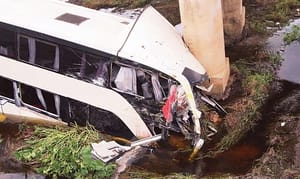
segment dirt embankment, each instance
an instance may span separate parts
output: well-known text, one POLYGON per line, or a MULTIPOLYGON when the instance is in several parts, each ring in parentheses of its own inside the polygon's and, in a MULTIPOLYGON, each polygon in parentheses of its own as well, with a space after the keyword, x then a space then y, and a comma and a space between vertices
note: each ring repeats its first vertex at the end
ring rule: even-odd
MULTIPOLYGON (((252 72, 259 73, 266 71, 274 71, 272 62, 267 60, 270 57, 264 48, 265 39, 268 37, 268 32, 265 30, 267 25, 274 25, 278 21, 288 18, 288 14, 279 15, 275 12, 280 12, 275 5, 284 1, 276 0, 243 0, 247 10, 247 21, 242 41, 228 46, 226 52, 230 58, 232 63, 232 84, 230 93, 227 101, 222 101, 226 108, 231 113, 225 122, 229 131, 234 129, 240 121, 240 114, 245 114, 247 106, 255 106, 247 112, 255 110, 253 116, 257 127, 252 128, 248 128, 267 137, 266 139, 267 149, 254 166, 246 175, 240 176, 240 178, 267 177, 273 178, 284 177, 299 177, 300 157, 300 142, 299 138, 300 132, 299 112, 300 88, 298 85, 292 85, 289 83, 279 82, 273 84, 269 91, 273 91, 267 99, 265 95, 263 100, 268 99, 265 103, 261 100, 259 108, 256 108, 256 104, 249 96, 256 93, 257 85, 252 83, 244 83, 247 79, 247 75, 251 75, 252 72), (243 84, 252 84, 253 86, 244 87, 243 84), (261 71, 254 69, 264 69, 261 71)), ((153 6, 165 16, 172 24, 176 24, 180 22, 179 8, 177 0, 167 0, 165 1, 152 1, 153 6)), ((136 1, 128 0, 120 4, 121 1, 93 1, 69 0, 74 3, 94 8, 119 6, 120 7, 133 7, 142 6, 150 2, 148 1, 136 1)), ((289 11, 293 11, 298 6, 291 6, 289 11)), ((289 0, 283 2, 298 2, 300 0, 289 0)), ((24 168, 24 166, 19 166, 16 164, 15 168, 24 168)), ((0 159, 0 164, 6 162, 0 159)), ((248 154, 240 152, 242 156, 248 154)), ((267 89, 263 88, 264 93, 267 89)), ((243 135, 247 135, 246 131, 243 135)), ((236 139, 243 139, 242 137, 236 139)), ((242 151, 249 151, 247 149, 242 151)))

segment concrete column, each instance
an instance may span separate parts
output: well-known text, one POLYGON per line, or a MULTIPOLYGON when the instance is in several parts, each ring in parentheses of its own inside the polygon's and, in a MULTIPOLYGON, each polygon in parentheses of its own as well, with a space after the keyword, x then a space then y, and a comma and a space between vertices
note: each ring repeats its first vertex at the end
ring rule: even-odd
POLYGON ((241 38, 243 30, 245 23, 245 8, 242 4, 242 0, 222 0, 223 12, 224 31, 225 35, 225 40, 226 44, 229 44, 241 38))
POLYGON ((193 54, 204 67, 208 73, 212 83, 215 84, 211 94, 217 94, 219 95, 223 93, 227 84, 230 72, 229 63, 229 59, 225 57, 224 37, 223 28, 223 24, 222 9, 221 0, 179 0, 181 20, 183 27, 183 35, 185 42, 193 54))

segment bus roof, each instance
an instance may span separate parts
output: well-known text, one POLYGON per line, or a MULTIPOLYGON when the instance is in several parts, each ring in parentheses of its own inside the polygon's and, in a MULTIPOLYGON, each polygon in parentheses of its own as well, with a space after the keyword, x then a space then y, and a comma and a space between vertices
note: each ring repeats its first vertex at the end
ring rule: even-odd
POLYGON ((64 2, 55 0, 0 0, 0 22, 2 22, 38 32, 69 41, 106 52, 112 54, 116 54, 126 37, 131 28, 132 22, 133 20, 109 13, 101 12, 64 2))
POLYGON ((174 77, 180 75, 186 67, 187 67, 201 74, 205 74, 205 70, 202 66, 189 51, 185 45, 181 37, 176 31, 174 27, 151 6, 145 9, 137 20, 123 17, 113 14, 94 10, 56 0, 0 0, 0 21, 9 24, 45 34, 61 39, 114 55, 119 55, 120 57, 135 61, 163 72, 174 77))

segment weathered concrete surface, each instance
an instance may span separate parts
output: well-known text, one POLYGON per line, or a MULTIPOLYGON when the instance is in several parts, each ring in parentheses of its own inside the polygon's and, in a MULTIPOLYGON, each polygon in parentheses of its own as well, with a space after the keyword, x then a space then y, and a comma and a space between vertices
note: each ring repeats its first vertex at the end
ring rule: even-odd
POLYGON ((183 27, 183 36, 186 43, 190 50, 199 61, 204 67, 207 71, 212 83, 215 84, 211 94, 221 94, 224 92, 229 76, 230 71, 228 58, 225 58, 225 54, 222 10, 221 0, 203 0, 199 1, 191 0, 179 0, 180 12, 181 16, 181 20, 183 27))
POLYGON ((226 45, 241 39, 243 30, 245 23, 245 8, 242 4, 242 0, 222 0, 223 13, 224 33, 226 45))

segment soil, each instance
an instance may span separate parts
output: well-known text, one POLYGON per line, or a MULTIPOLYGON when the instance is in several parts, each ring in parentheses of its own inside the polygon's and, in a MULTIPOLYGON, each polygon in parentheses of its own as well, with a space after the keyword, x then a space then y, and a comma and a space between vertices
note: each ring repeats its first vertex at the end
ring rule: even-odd
MULTIPOLYGON (((300 144, 299 125, 300 127, 299 114, 300 104, 298 104, 300 91, 300 85, 281 79, 276 76, 274 81, 269 89, 269 96, 262 108, 258 111, 261 115, 257 125, 236 145, 223 153, 218 154, 215 158, 192 162, 188 162, 186 153, 178 152, 178 147, 160 150, 154 151, 135 163, 133 168, 129 172, 138 170, 156 173, 167 176, 174 172, 181 173, 189 173, 196 177, 211 177, 220 178, 221 176, 241 178, 291 178, 300 177, 300 144)), ((256 29, 250 28, 250 20, 251 16, 255 16, 256 20, 263 16, 266 8, 276 1, 269 0, 259 1, 246 1, 245 2, 247 13, 247 20, 243 38, 241 41, 230 45, 226 48, 226 55, 229 56, 232 63, 243 58, 247 61, 247 65, 255 67, 259 64, 268 70, 272 70, 276 74, 274 64, 265 61, 269 56, 268 38, 274 31, 257 32, 256 29)), ((228 116, 225 122, 229 126, 236 126, 239 121, 237 121, 237 115, 248 102, 246 97, 248 94, 241 89, 242 80, 238 73, 232 70, 231 78, 233 82, 230 88, 229 97, 224 101, 220 101, 231 114, 232 120, 228 116)), ((165 16, 175 24, 180 21, 173 15, 174 11, 178 14, 177 10, 178 6, 177 1, 172 1, 171 3, 158 5, 159 9, 162 13, 166 12, 165 16), (175 20, 170 17, 175 17, 175 20)), ((290 56, 297 58, 296 52, 299 53, 299 45, 298 48, 287 47, 287 53, 283 55, 286 62, 290 56)), ((288 69, 294 73, 293 78, 299 80, 298 70, 294 70, 288 69)), ((282 52, 282 48, 277 50, 275 53, 282 52)), ((277 42, 274 46, 278 45, 281 46, 281 42, 277 42)), ((296 63, 291 65, 298 67, 296 63)))
POLYGON ((25 172, 30 171, 30 167, 24 165, 13 157, 13 152, 19 148, 20 147, 24 145, 24 139, 30 136, 31 130, 30 128, 24 127, 24 131, 22 131, 22 125, 18 125, 7 123, 0 123, 0 135, 2 136, 3 140, 0 144, 0 172, 25 172))
MULTIPOLYGON (((197 177, 203 176, 220 178, 221 176, 241 178, 289 178, 300 177, 300 122, 299 118, 300 110, 300 85, 284 80, 276 78, 269 90, 269 97, 260 111, 262 115, 258 124, 236 145, 229 150, 216 156, 216 158, 192 162, 187 161, 188 155, 183 152, 187 143, 180 136, 170 140, 168 146, 161 144, 162 148, 158 150, 150 152, 134 164, 135 168, 134 170, 152 172, 163 176, 172 173, 188 173, 197 177)), ((249 21, 247 21, 243 39, 239 42, 231 45, 226 48, 226 55, 230 57, 231 63, 241 59, 249 60, 250 66, 254 59, 256 63, 265 63, 264 59, 267 57, 265 42, 267 42, 268 34, 255 32, 250 26, 249 21)), ((13 127, 9 124, 0 124, 0 131, 5 140, 0 145, 0 171, 11 172, 23 172, 27 170, 27 167, 14 160, 11 156, 11 152, 15 150, 18 146, 23 145, 21 138, 16 136, 20 128, 13 127)), ((229 112, 236 112, 242 105, 247 104, 247 100, 246 95, 241 88, 242 79, 237 72, 233 71, 231 76, 232 84, 228 99, 224 101, 219 101, 226 106, 229 112)), ((174 25, 180 23, 180 17, 178 11, 179 8, 177 0, 168 0, 164 1, 153 1, 153 6, 167 18, 174 25)), ((252 15, 258 18, 264 14, 264 7, 268 6, 275 0, 257 0, 255 1, 245 0, 248 20, 252 15)), ((131 169, 122 177, 129 178, 131 169)), ((74 0, 78 4, 82 1, 74 0)), ((233 126, 236 124, 229 124, 233 126)))

